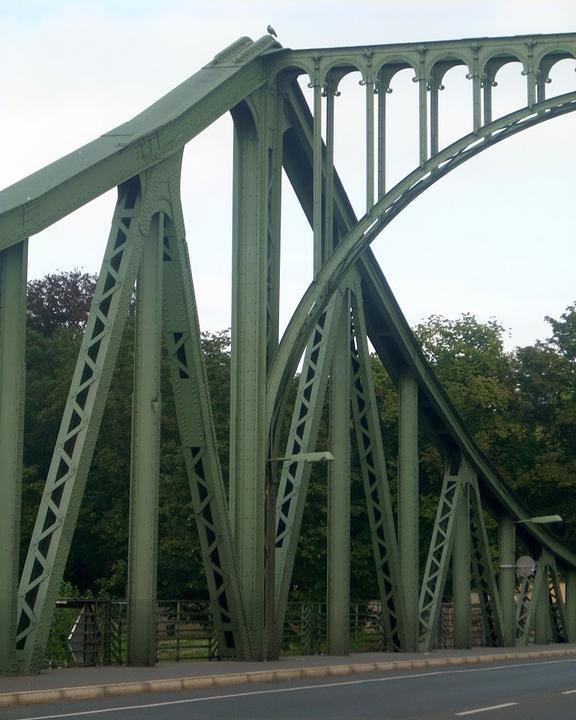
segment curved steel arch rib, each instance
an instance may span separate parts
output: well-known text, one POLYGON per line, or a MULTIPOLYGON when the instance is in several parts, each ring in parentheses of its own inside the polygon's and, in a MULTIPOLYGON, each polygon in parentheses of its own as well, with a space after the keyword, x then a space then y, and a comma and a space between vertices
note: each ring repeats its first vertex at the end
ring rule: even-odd
POLYGON ((307 289, 291 318, 274 357, 268 376, 268 415, 270 424, 274 421, 275 410, 287 389, 289 379, 293 376, 307 341, 318 319, 346 273, 355 263, 363 252, 398 214, 423 192, 452 170, 481 152, 507 138, 547 120, 576 111, 576 91, 559 96, 529 108, 525 108, 505 116, 485 126, 476 133, 470 133, 438 153, 420 167, 413 171, 380 199, 349 231, 319 272, 317 277, 307 289))
MULTIPOLYGON (((425 359, 370 249, 369 245, 394 217, 425 190, 446 174, 480 152, 525 129, 576 110, 576 93, 569 93, 512 113, 489 124, 476 134, 471 133, 440 152, 390 190, 361 220, 357 220, 341 184, 337 182, 335 204, 344 238, 318 274, 317 278, 309 287, 294 313, 282 338, 268 375, 268 420, 273 431, 289 380, 293 375, 302 353, 319 318, 325 310, 330 299, 352 266, 357 263, 370 301, 372 328, 378 315, 390 330, 406 364, 412 368, 434 413, 461 449, 469 456, 496 503, 519 520, 530 516, 486 456, 479 449, 425 359)), ((537 525, 524 529, 570 567, 576 567, 576 554, 537 525)), ((290 99, 295 121, 301 123, 300 133, 306 135, 305 123, 312 121, 304 101, 293 94, 290 99)))

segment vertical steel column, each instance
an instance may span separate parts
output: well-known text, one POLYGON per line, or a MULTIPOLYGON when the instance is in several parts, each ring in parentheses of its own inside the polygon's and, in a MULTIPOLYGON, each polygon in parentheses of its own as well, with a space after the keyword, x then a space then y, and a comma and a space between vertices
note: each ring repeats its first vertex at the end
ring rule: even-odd
POLYGON ((396 526, 390 494, 380 423, 368 346, 363 306, 361 281, 357 277, 352 299, 354 340, 351 344, 352 376, 352 403, 358 450, 371 535, 377 582, 382 608, 382 625, 385 635, 387 649, 400 651, 404 648, 405 612, 400 572, 396 526))
POLYGON ((21 672, 26 672, 41 666, 57 599, 107 396, 140 262, 143 243, 147 235, 153 209, 168 180, 176 170, 174 156, 120 186, 110 234, 70 388, 42 498, 19 586, 19 616, 17 628, 17 647, 21 672), (140 187, 144 195, 140 199, 140 187))
POLYGON ((438 152, 439 148, 439 91, 441 87, 436 73, 434 73, 431 79, 430 100, 430 153, 432 157, 438 152))
POLYGON ((535 103, 537 96, 537 82, 536 75, 534 71, 534 63, 533 48, 530 48, 528 55, 528 68, 522 71, 522 74, 526 76, 527 84, 527 106, 532 108, 535 103))
POLYGON ((492 552, 486 528, 477 473, 474 473, 470 494, 471 506, 472 563, 474 581, 478 591, 484 627, 484 636, 488 645, 495 646, 503 646, 500 597, 493 565, 492 552))
POLYGON ((428 100, 427 96, 428 88, 428 82, 425 73, 425 63, 423 57, 420 63, 419 77, 415 80, 419 83, 419 157, 420 165, 424 164, 428 158, 428 100))
POLYGON ((337 91, 337 85, 333 78, 329 78, 326 85, 326 93, 327 97, 326 106, 326 152, 325 175, 325 190, 324 203, 325 213, 323 234, 325 238, 326 251, 330 252, 333 248, 335 242, 334 227, 334 135, 335 123, 334 119, 335 109, 335 95, 337 91))
POLYGON ((562 594, 557 564, 553 556, 547 551, 548 572, 547 593, 548 593, 549 609, 548 617, 549 621, 549 640, 552 642, 569 642, 570 636, 565 602, 562 594))
POLYGON ((485 73, 483 92, 484 125, 489 124, 492 120, 492 88, 494 85, 494 72, 488 68, 485 73))
POLYGON ((322 221, 323 193, 322 122, 322 85, 316 78, 313 82, 314 94, 314 117, 313 140, 313 225, 314 247, 313 253, 314 261, 314 277, 318 273, 324 261, 323 225, 322 221))
POLYGON ((269 125, 270 129, 270 145, 268 175, 268 195, 267 240, 268 245, 267 312, 267 364, 269 365, 278 345, 279 331, 280 281, 281 225, 282 167, 282 153, 283 129, 280 122, 283 101, 283 97, 280 93, 270 90, 268 97, 270 113, 269 125))
POLYGON ((546 101, 546 82, 548 70, 541 67, 541 68, 537 75, 536 88, 536 100, 538 103, 546 101))
MULTIPOLYGON (((329 445, 334 458, 328 468, 327 549, 327 633, 328 651, 332 654, 347 654, 349 650, 350 560, 350 482, 351 460, 350 425, 350 381, 351 371, 349 351, 350 345, 350 293, 345 289, 342 299, 334 298, 341 306, 335 330, 335 347, 330 374, 329 393, 329 445)), ((325 190, 324 202, 326 215, 324 232, 315 232, 315 256, 320 254, 322 263, 334 248, 333 196, 334 192, 334 90, 332 82, 327 82, 326 152, 327 156, 325 190), (319 254, 316 249, 317 242, 323 243, 319 254)), ((315 103, 315 142, 321 129, 321 103, 315 103)), ((317 161, 322 161, 322 148, 314 145, 314 171, 322 170, 322 165, 318 168, 317 161)), ((315 87, 315 100, 319 95, 320 87, 315 87)), ((315 191, 322 192, 322 186, 315 186, 315 191)), ((321 267, 315 263, 315 273, 321 267)))
POLYGON ((201 335, 180 200, 179 188, 175 183, 171 185, 170 212, 172 221, 165 219, 163 254, 164 333, 182 449, 186 467, 200 546, 212 608, 215 634, 220 658, 242 657, 243 649, 247 646, 245 625, 228 514, 227 501, 217 448, 206 373, 201 344, 201 335))
POLYGON ((377 123, 378 135, 378 159, 377 163, 378 173, 378 199, 382 198, 386 191, 386 96, 391 91, 387 84, 382 73, 381 73, 378 80, 378 119, 377 123))
POLYGON ((550 610, 548 580, 548 568, 544 552, 542 552, 538 561, 538 565, 542 567, 543 576, 543 580, 538 589, 534 588, 534 596, 533 600, 536 604, 534 612, 534 644, 547 644, 550 639, 550 621, 549 623, 550 610))
POLYGON ((351 370, 349 353, 350 341, 350 302, 349 291, 345 290, 343 299, 344 308, 340 315, 335 350, 330 379, 329 394, 330 407, 329 414, 329 447, 335 459, 328 466, 327 554, 327 637, 329 654, 342 655, 349 653, 350 562, 350 480, 351 462, 350 439, 350 376, 351 370))
POLYGON ((565 580, 566 598, 566 610, 569 640, 571 643, 576 642, 576 569, 572 568, 566 570, 565 580))
POLYGON ((16 635, 17 595, 19 566, 20 514, 22 471, 22 453, 25 386, 25 340, 26 306, 27 252, 28 241, 26 240, 0 252, 0 583, 0 675, 16 671, 16 635))
POLYGON ((374 137, 374 82, 372 77, 367 77, 365 82, 366 88, 366 211, 368 212, 374 203, 374 148, 375 144, 374 137))
POLYGON ((400 398, 399 423, 399 476, 398 480, 399 504, 399 548, 401 575, 403 579, 406 608, 406 651, 413 651, 417 649, 419 629, 419 478, 418 455, 418 385, 416 379, 407 371, 401 375, 399 384, 400 398))
POLYGON ((482 119, 481 115, 482 111, 482 95, 481 91, 482 87, 482 80, 480 74, 479 59, 478 50, 475 48, 474 55, 473 70, 472 74, 467 75, 467 78, 472 79, 473 83, 473 132, 477 133, 480 129, 482 123, 482 119))
POLYGON ((499 586, 501 606, 502 631, 504 646, 513 646, 515 642, 516 611, 515 596, 515 526, 511 517, 503 514, 499 519, 499 556, 500 578, 499 586))
POLYGON ((471 585, 471 543, 470 520, 470 472, 467 467, 463 475, 463 484, 460 502, 456 508, 454 548, 453 553, 453 591, 454 613, 454 648, 469 648, 471 641, 471 603, 470 599, 471 585))
MULTIPOLYGON (((288 457, 312 451, 315 447, 325 399, 329 373, 336 340, 336 330, 339 326, 342 307, 338 297, 333 297, 316 327, 307 347, 301 373, 285 450, 288 457)), ((283 463, 276 506, 277 529, 276 534, 276 615, 276 645, 280 643, 298 541, 306 499, 311 464, 288 460, 283 463)))
POLYGON ((161 404, 160 387, 161 336, 162 330, 162 255, 164 228, 164 214, 160 213, 153 218, 148 236, 144 244, 142 260, 137 282, 134 393, 133 397, 129 543, 128 580, 128 644, 127 661, 129 665, 153 665, 156 660, 156 596, 158 508, 161 404))
POLYGON ((463 491, 469 477, 469 472, 466 459, 458 452, 447 456, 443 482, 437 509, 435 523, 424 573, 420 598, 420 649, 426 651, 431 649, 435 640, 450 559, 453 553, 456 520, 463 491))
MULTIPOLYGON (((281 220, 282 152, 282 128, 279 120, 282 109, 283 97, 272 89, 266 95, 269 112, 269 141, 267 179, 268 186, 267 237, 267 307, 266 327, 267 337, 266 370, 270 365, 278 344, 279 333, 281 220)), ((268 462, 266 468, 265 527, 265 631, 264 652, 267 660, 278 659, 279 649, 277 642, 275 574, 276 554, 275 545, 277 517, 276 512, 276 502, 279 485, 279 465, 275 462, 268 462)), ((277 438, 272 438, 271 451, 275 456, 277 438)))
POLYGON ((268 177, 269 155, 267 138, 266 97, 261 91, 250 98, 259 110, 259 125, 257 129, 251 112, 245 103, 234 110, 234 167, 232 312, 230 490, 231 515, 236 546, 240 589, 245 611, 249 646, 246 659, 262 660, 264 656, 265 599, 265 561, 266 401, 268 234, 268 177))

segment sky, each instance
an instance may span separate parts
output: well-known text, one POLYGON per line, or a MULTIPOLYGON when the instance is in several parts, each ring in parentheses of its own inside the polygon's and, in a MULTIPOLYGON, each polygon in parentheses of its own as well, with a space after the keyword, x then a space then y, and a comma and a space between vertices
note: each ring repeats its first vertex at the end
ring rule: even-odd
MULTIPOLYGON (((283 46, 298 49, 539 33, 576 32, 576 3, 572 0, 431 1, 397 0, 296 0, 192 3, 188 0, 64 1, 56 0, 3 1, 0 5, 0 189, 18 180, 129 119, 209 62, 215 54, 242 35, 258 38, 273 24, 283 46)), ((482 321, 495 318, 505 327, 507 348, 530 344, 551 334, 545 315, 557 318, 576 298, 576 115, 570 114, 522 133, 479 155, 428 190, 386 229, 372 247, 411 326, 433 314, 453 318, 469 312, 482 321)), ((230 326, 232 123, 225 116, 187 145, 184 158, 182 193, 191 263, 203 329, 213 331, 230 326)), ((75 268, 98 272, 116 199, 113 190, 30 240, 29 278, 75 268)), ((336 115, 336 165, 358 213, 363 213, 362 116, 363 89, 352 75, 344 81, 336 115)), ((281 318, 284 325, 311 278, 311 233, 286 182, 283 191, 281 318)), ((399 180, 417 161, 415 87, 407 70, 395 79, 389 100, 390 178, 399 180)), ((449 72, 441 95, 442 145, 469 131, 470 85, 460 67, 449 72)), ((503 69, 494 92, 495 116, 523 106, 524 81, 516 64, 503 69)), ((553 71, 549 94, 576 90, 576 61, 565 60, 553 71)))

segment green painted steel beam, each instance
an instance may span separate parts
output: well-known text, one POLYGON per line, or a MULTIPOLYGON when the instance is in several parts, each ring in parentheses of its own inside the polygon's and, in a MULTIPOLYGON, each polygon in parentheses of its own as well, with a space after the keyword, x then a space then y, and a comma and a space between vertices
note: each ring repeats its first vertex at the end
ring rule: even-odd
POLYGON ((305 49, 285 50, 269 60, 270 68, 276 73, 285 68, 298 68, 306 72, 311 71, 315 63, 321 78, 335 68, 360 68, 365 72, 369 63, 374 67, 380 68, 389 65, 417 68, 423 55, 427 58, 423 68, 427 76, 437 63, 449 60, 455 65, 473 65, 474 58, 477 58, 481 68, 490 60, 496 50, 500 51, 499 56, 508 55, 507 61, 518 58, 528 64, 530 54, 534 55, 531 70, 538 56, 576 52, 576 33, 550 33, 540 34, 456 39, 421 42, 414 42, 322 48, 317 47, 305 49))
POLYGON ((109 238, 71 384, 42 498, 20 582, 17 645, 20 669, 24 672, 41 666, 44 652, 92 457, 130 303, 144 243, 155 209, 166 194, 166 185, 175 177, 178 182, 180 158, 163 163, 120 187, 109 238))
POLYGON ((234 113, 235 132, 234 139, 233 253, 231 381, 230 489, 229 494, 231 518, 235 543, 240 589, 245 611, 249 644, 247 658, 262 660, 264 656, 265 592, 265 505, 267 453, 266 400, 266 376, 268 345, 267 319, 268 241, 270 159, 268 125, 272 112, 268 96, 262 93, 251 97, 251 103, 237 108, 234 113))
POLYGON ((503 642, 505 646, 513 646, 515 642, 516 612, 515 590, 516 584, 516 551, 515 528, 513 519, 508 514, 500 516, 498 525, 499 533, 499 556, 500 582, 499 589, 501 608, 503 635, 503 642))
POLYGON ((548 559, 548 585, 547 589, 550 609, 549 620, 552 635, 551 642, 569 642, 570 634, 566 609, 566 602, 563 597, 557 565, 553 556, 547 553, 548 559))
POLYGON ((455 530, 460 507, 472 474, 472 469, 467 459, 461 455, 448 458, 431 541, 422 584, 419 603, 420 619, 420 628, 419 645, 421 650, 428 651, 433 647, 450 560, 452 556, 455 539, 455 530))
POLYGON ((566 571, 565 581, 566 597, 566 611, 569 642, 574 643, 576 640, 576 570, 571 568, 566 571))
MULTIPOLYGON (((518 599, 516 617, 516 639, 515 644, 519 646, 525 646, 529 644, 532 631, 535 627, 537 614, 543 610, 543 605, 547 603, 547 597, 543 597, 548 583, 548 574, 545 553, 543 553, 537 563, 535 575, 526 578, 522 581, 518 599)), ((547 619, 543 624, 541 616, 538 621, 540 626, 538 633, 547 635, 547 619)))
POLYGON ((25 241, 0 252, 0 485, 0 639, 0 674, 12 673, 17 671, 15 655, 16 642, 17 592, 19 571, 23 433, 25 387, 25 342, 27 257, 28 243, 25 241))
POLYGON ((487 644, 493 646, 499 646, 503 645, 502 617, 500 595, 498 590, 492 554, 492 548, 489 541, 485 521, 479 482, 476 475, 471 484, 470 513, 470 524, 472 551, 472 561, 474 582, 478 592, 484 628, 484 637, 487 644))
POLYGON ((127 664, 132 665, 154 665, 156 661, 156 617, 160 436, 161 404, 160 377, 162 323, 162 261, 164 238, 164 213, 158 213, 152 220, 143 248, 142 259, 136 286, 136 317, 134 385, 132 410, 131 469, 128 568, 128 631, 127 664))
POLYGON ((163 299, 164 311, 164 335, 183 455, 185 462, 200 546, 212 608, 219 658, 243 657, 247 646, 247 633, 241 599, 224 485, 218 453, 205 366, 201 345, 201 334, 178 188, 171 185, 169 214, 171 219, 166 221, 164 243, 163 299))
MULTIPOLYGON (((342 306, 334 298, 331 302, 315 329, 307 347, 301 372, 298 381, 298 387, 287 440, 285 456, 290 457, 297 456, 315 449, 325 399, 330 367, 332 361, 342 306)), ((302 520, 304 512, 311 469, 311 464, 286 460, 282 466, 276 505, 276 560, 275 564, 276 588, 276 647, 279 648, 302 520)))
POLYGON ((471 473, 470 476, 464 479, 460 503, 455 511, 454 543, 452 564, 453 572, 453 598, 454 648, 471 648, 471 566, 472 552, 470 518, 470 485, 476 479, 471 473))
POLYGON ((351 495, 350 398, 351 375, 350 352, 350 292, 345 290, 337 295, 337 302, 342 303, 336 334, 336 343, 330 372, 329 393, 329 447, 334 459, 328 466, 327 529, 327 641, 328 653, 334 655, 344 655, 350 652, 350 509, 351 495))
POLYGON ((372 375, 362 297, 362 287, 358 277, 354 286, 352 298, 354 340, 351 347, 352 371, 352 403, 356 436, 368 516, 377 582, 382 609, 382 621, 385 633, 387 648, 391 651, 405 649, 406 621, 403 588, 394 515, 390 493, 375 389, 372 375))
POLYGON ((405 646, 408 651, 416 651, 418 642, 420 573, 419 566, 419 471, 418 444, 418 383, 412 374, 406 372, 401 375, 399 386, 398 492, 399 555, 400 559, 400 570, 403 581, 404 598, 406 609, 406 635, 405 646))
POLYGON ((0 195, 0 250, 40 231, 103 193, 168 158, 199 133, 254 91, 269 82, 261 56, 281 46, 268 35, 253 43, 248 37, 241 38, 217 55, 212 62, 131 120, 111 130, 95 140, 2 191, 0 195))

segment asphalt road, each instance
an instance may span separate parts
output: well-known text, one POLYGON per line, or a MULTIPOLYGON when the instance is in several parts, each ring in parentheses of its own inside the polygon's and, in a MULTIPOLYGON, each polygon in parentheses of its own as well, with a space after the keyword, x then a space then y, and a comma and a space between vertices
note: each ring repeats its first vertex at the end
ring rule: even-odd
POLYGON ((468 718, 486 720, 576 720, 576 658, 545 661, 532 661, 483 666, 445 668, 434 671, 359 675, 351 679, 326 678, 307 682, 249 685, 190 692, 144 695, 127 699, 117 698, 70 704, 28 706, 0 711, 1 720, 54 720, 58 718, 106 720, 429 720, 468 718))

